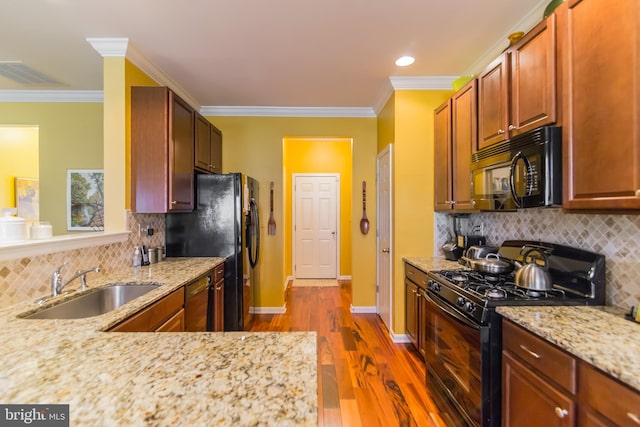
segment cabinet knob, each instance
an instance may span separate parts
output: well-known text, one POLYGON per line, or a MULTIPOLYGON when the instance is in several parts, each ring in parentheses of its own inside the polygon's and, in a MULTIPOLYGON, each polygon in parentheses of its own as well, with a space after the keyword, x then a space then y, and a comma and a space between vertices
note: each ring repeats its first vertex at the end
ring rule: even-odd
POLYGON ((508 130, 511 131, 515 130, 518 128, 514 125, 509 125, 508 130))
POLYGON ((498 129, 497 133, 500 135, 505 134, 505 131, 502 129, 498 129))
POLYGON ((635 196, 640 198, 640 189, 638 189, 637 191, 636 189, 635 196))
POLYGON ((177 200, 176 202, 175 200, 171 202, 172 205, 176 205, 177 204, 177 200))
POLYGON ((556 415, 560 418, 564 418, 568 415, 568 411, 559 407, 556 407, 555 410, 556 415))

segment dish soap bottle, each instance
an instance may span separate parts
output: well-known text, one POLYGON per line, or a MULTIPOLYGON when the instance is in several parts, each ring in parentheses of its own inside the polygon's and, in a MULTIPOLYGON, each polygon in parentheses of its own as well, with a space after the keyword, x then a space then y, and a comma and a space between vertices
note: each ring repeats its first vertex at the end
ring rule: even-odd
POLYGON ((138 246, 135 246, 133 257, 133 265, 134 267, 138 267, 141 266, 141 261, 142 263, 140 250, 138 246))

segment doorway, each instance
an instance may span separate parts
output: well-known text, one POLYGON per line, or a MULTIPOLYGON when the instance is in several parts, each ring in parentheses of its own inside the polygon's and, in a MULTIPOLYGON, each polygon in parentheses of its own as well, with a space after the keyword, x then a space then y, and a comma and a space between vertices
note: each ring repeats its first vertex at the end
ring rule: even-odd
POLYGON ((293 256, 294 278, 301 279, 337 279, 339 269, 339 256, 338 243, 340 239, 340 230, 338 218, 340 194, 340 174, 293 174, 293 199, 293 256))
POLYGON ((377 284, 376 311, 389 331, 391 331, 392 307, 392 290, 391 286, 392 280, 392 232, 391 228, 392 220, 391 202, 392 198, 392 147, 390 143, 377 157, 377 228, 378 232, 376 246, 377 284))

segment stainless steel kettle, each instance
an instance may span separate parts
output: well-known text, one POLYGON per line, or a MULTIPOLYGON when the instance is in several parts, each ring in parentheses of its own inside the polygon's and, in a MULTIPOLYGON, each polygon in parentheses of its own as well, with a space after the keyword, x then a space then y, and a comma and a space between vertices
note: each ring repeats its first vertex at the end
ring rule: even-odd
POLYGON ((540 291, 538 292, 548 291, 553 289, 553 282, 548 268, 549 261, 547 256, 544 251, 537 248, 530 248, 523 254, 523 263, 525 264, 516 271, 515 284, 519 287, 533 291, 540 291), (543 266, 538 265, 535 256, 531 262, 527 262, 527 258, 532 252, 536 252, 541 255, 544 262, 543 266))

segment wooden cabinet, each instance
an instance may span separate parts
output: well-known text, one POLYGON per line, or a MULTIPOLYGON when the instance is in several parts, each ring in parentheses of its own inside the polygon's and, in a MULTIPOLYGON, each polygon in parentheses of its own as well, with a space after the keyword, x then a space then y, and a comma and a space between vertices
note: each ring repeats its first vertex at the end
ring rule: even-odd
POLYGON ((503 355, 503 414, 502 427, 518 427, 530 425, 535 419, 535 425, 546 426, 562 426, 567 427, 574 426, 576 417, 575 403, 572 396, 553 385, 530 368, 517 360, 506 351, 503 355))
POLYGON ((150 306, 129 317, 110 329, 111 332, 140 332, 184 331, 184 287, 181 287, 168 295, 157 301, 150 306))
POLYGON ((640 209, 640 97, 640 84, 638 62, 640 55, 640 2, 631 0, 608 1, 600 0, 570 0, 557 9, 560 31, 559 38, 563 53, 563 154, 564 158, 563 171, 563 208, 573 210, 609 210, 640 209))
POLYGON ((452 98, 435 110, 435 132, 434 136, 435 156, 435 211, 469 211, 473 209, 471 198, 471 182, 470 173, 472 148, 477 145, 477 87, 475 78, 454 94, 452 98))
POLYGON ((582 426, 640 426, 640 394, 604 373, 584 362, 580 362, 578 366, 579 395, 580 409, 578 424, 582 426))
POLYGON ((417 285, 407 278, 405 278, 405 303, 406 307, 405 316, 405 330, 407 335, 414 346, 418 349, 418 319, 419 289, 417 285))
POLYGON ((509 321, 504 320, 503 325, 503 355, 502 426, 507 427, 517 427, 530 424, 531 420, 536 420, 536 425, 574 426, 576 418, 576 405, 574 396, 576 389, 576 359, 549 343, 539 338, 509 321))
POLYGON ((219 264, 214 270, 213 301, 213 313, 212 324, 209 329, 216 332, 224 331, 224 264, 219 264))
POLYGON ((502 394, 504 427, 515 427, 529 424, 534 419, 537 425, 574 426, 586 427, 605 426, 640 426, 640 393, 597 369, 588 363, 578 359, 545 340, 527 331, 508 320, 503 320, 503 387, 502 394))
POLYGON ((194 210, 194 111, 187 103, 166 87, 131 87, 131 163, 132 211, 143 213, 161 213, 194 210))
POLYGON ((205 118, 198 113, 195 113, 195 157, 194 166, 196 170, 208 173, 222 173, 222 136, 221 131, 214 126, 205 118))
POLYGON ((427 274, 412 265, 405 262, 405 302, 406 306, 405 315, 405 322, 406 332, 415 348, 425 357, 424 346, 426 340, 426 303, 422 293, 426 291, 426 286, 428 279, 427 274))
POLYGON ((154 331, 158 332, 181 332, 185 331, 185 313, 184 309, 181 309, 164 323, 154 331))
POLYGON ((474 150, 481 149, 544 125, 557 122, 557 79, 556 18, 553 14, 540 23, 489 65, 478 77, 478 143, 474 150))
POLYGON ((509 83, 509 54, 505 53, 492 62, 478 77, 478 129, 479 135, 476 150, 484 148, 492 144, 504 141, 508 139, 507 131, 509 122, 509 91, 508 87, 509 83))
POLYGON ((434 198, 436 211, 449 211, 453 208, 451 189, 452 164, 451 145, 451 116, 452 112, 451 103, 450 99, 435 110, 434 116, 434 198))

